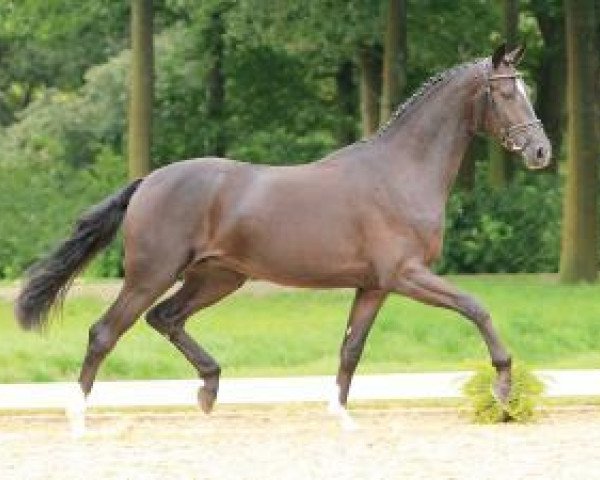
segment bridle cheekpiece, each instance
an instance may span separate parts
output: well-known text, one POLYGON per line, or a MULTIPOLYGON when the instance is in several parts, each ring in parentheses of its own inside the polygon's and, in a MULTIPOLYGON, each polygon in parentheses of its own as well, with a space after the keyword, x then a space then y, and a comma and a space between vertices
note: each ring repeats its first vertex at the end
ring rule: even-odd
MULTIPOLYGON (((502 145, 510 151, 517 153, 522 152, 527 146, 530 141, 525 141, 521 146, 516 142, 512 136, 516 132, 527 130, 531 127, 538 127, 541 125, 541 121, 537 117, 535 119, 527 122, 523 122, 512 125, 507 124, 504 126, 500 127, 501 141, 502 145)), ((522 76, 517 73, 507 74, 493 74, 487 76, 485 90, 486 106, 491 103, 495 107, 495 103, 491 94, 491 82, 504 79, 514 79, 515 81, 522 76)))

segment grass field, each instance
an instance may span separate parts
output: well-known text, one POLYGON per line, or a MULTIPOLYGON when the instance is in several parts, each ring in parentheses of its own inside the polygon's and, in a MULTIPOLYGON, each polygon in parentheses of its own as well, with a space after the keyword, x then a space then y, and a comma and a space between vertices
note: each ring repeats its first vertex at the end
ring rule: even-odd
MULTIPOLYGON (((197 315, 189 323, 189 331, 222 363, 224 375, 233 376, 332 374, 337 370, 339 344, 344 330, 352 293, 347 291, 318 291, 298 290, 263 293, 241 292, 197 315)), ((516 358, 534 367, 561 368, 600 368, 600 286, 562 286, 550 275, 485 275, 450 277, 452 282, 479 298, 490 310, 502 337, 516 358)), ((455 313, 424 306, 400 297, 390 297, 381 312, 368 341, 359 372, 425 371, 470 368, 475 362, 487 359, 487 353, 474 327, 455 313)), ((49 331, 43 335, 21 332, 16 326, 9 301, 0 300, 0 382, 71 380, 76 378, 87 341, 87 329, 107 306, 107 302, 96 297, 77 297, 66 301, 63 317, 55 320, 49 331)), ((103 365, 99 379, 178 378, 194 377, 195 372, 172 346, 140 320, 121 341, 103 365)))

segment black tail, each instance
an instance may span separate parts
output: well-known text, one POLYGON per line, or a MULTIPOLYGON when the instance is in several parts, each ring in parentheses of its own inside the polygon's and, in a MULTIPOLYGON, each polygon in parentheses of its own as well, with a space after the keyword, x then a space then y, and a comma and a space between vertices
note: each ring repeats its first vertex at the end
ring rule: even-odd
POLYGON ((91 208, 78 220, 71 237, 60 244, 55 251, 32 266, 27 272, 25 282, 15 302, 15 315, 22 328, 27 329, 40 328, 46 325, 50 310, 54 304, 61 303, 75 277, 95 255, 108 246, 115 236, 122 222, 130 199, 143 179, 138 179, 116 193, 91 208))

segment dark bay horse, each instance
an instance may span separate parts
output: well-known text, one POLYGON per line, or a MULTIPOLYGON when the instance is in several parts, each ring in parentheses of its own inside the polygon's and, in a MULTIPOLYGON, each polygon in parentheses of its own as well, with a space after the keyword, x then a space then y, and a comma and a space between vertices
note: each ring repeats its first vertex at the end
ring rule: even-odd
POLYGON ((490 315, 475 299, 461 292, 430 271, 430 265, 441 253, 445 205, 467 146, 475 134, 484 131, 512 151, 520 152, 528 169, 544 168, 550 161, 550 144, 528 99, 516 68, 524 49, 506 52, 503 45, 489 58, 457 66, 431 79, 395 112, 391 120, 375 136, 342 149, 317 162, 298 166, 258 166, 226 159, 208 158, 176 162, 134 182, 94 207, 79 220, 71 237, 31 269, 15 304, 16 317, 24 328, 40 327, 46 323, 50 309, 64 294, 75 276, 96 253, 106 247, 124 221, 125 279, 117 299, 89 332, 89 343, 78 382, 85 397, 90 393, 99 365, 124 333, 145 310, 148 323, 170 341, 191 362, 204 382, 198 394, 201 407, 209 413, 217 396, 220 366, 184 329, 186 320, 198 310, 212 305, 239 288, 248 279, 261 279, 289 286, 324 288, 352 287, 356 292, 341 348, 335 407, 344 416, 350 384, 371 325, 389 293, 397 293, 430 305, 455 310, 475 324, 484 340, 498 374, 494 390, 500 400, 507 401, 511 383, 511 358, 494 329, 490 315), (184 282, 174 295, 152 306, 181 276, 184 282))

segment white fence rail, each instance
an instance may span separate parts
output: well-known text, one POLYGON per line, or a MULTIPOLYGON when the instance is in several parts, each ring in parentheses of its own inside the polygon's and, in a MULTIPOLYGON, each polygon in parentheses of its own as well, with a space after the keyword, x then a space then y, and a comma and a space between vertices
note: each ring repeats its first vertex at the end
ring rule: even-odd
MULTIPOLYGON (((379 375, 360 375, 355 377, 351 392, 351 400, 447 399, 460 397, 462 385, 471 373, 467 372, 449 372, 445 373, 410 373, 379 375)), ((283 378, 226 378, 221 381, 218 404, 269 404, 299 402, 316 402, 327 401, 331 395, 334 378, 325 376, 283 378)), ((132 407, 191 406, 196 405, 196 392, 201 382, 197 380, 153 380, 149 381, 129 381, 97 382, 87 404, 91 407, 132 407)), ((33 383, 29 384, 0 384, 0 410, 45 410, 65 407, 73 391, 74 383, 33 383)), ((536 372, 546 385, 546 397, 600 396, 600 370, 545 370, 536 372)))

